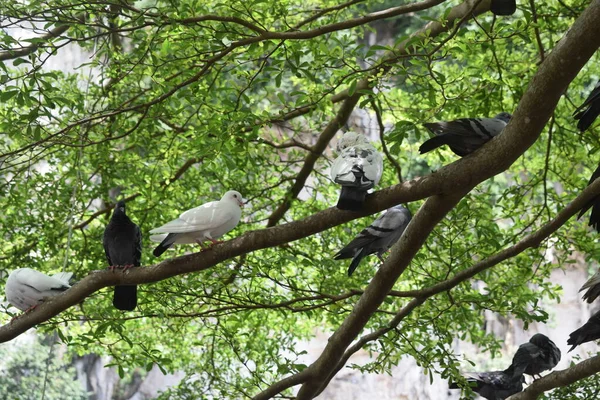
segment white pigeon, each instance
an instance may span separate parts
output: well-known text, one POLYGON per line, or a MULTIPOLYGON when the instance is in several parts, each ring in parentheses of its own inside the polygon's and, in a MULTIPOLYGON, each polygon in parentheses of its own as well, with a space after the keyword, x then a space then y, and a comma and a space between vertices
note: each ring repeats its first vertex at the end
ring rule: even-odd
POLYGON ((372 188, 378 184, 382 174, 383 168, 383 159, 381 155, 364 135, 349 131, 343 135, 337 145, 338 156, 334 161, 331 168, 331 179, 342 186, 341 191, 337 205, 337 208, 344 210, 361 211, 368 190, 372 188))
POLYGON ((239 223, 241 216, 241 208, 244 205, 242 195, 236 191, 227 191, 219 201, 213 201, 192 209, 186 211, 177 218, 158 228, 151 230, 150 233, 156 233, 161 235, 153 235, 150 239, 155 242, 162 242, 154 249, 153 254, 158 257, 174 244, 188 244, 197 243, 204 248, 202 242, 209 241, 213 244, 220 243, 216 239, 235 228, 239 223))
POLYGON ((459 156, 463 157, 471 153, 502 132, 512 117, 511 114, 502 112, 493 118, 464 118, 451 121, 446 121, 431 123, 426 123, 423 125, 436 135, 422 144, 419 149, 421 155, 444 145, 448 145, 453 152, 459 156))
POLYGON ((35 307, 50 297, 54 296, 70 288, 69 281, 74 273, 68 272, 63 272, 50 276, 30 268, 21 268, 11 272, 6 282, 5 291, 6 298, 9 303, 22 311, 26 311, 35 307))

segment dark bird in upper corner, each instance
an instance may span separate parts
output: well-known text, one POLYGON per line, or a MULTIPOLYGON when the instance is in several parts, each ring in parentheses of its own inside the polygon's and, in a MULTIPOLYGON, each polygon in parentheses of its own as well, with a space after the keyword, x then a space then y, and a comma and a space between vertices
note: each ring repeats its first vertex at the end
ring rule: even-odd
POLYGON ((600 114, 600 82, 598 82, 595 87, 587 98, 582 105, 577 108, 574 112, 574 118, 579 121, 576 127, 582 132, 589 128, 595 120, 600 114))
POLYGON ((495 15, 499 15, 503 16, 510 15, 514 14, 516 10, 516 0, 492 0, 490 9, 495 15))
POLYGON ((351 276, 354 271, 365 256, 376 253, 378 258, 383 262, 382 256, 393 244, 399 240, 410 221, 412 217, 410 211, 405 207, 401 205, 397 205, 387 210, 384 214, 380 216, 370 225, 364 229, 347 245, 334 256, 335 260, 353 258, 348 270, 348 276, 351 276))
POLYGON ((590 317, 590 318, 584 325, 570 334, 567 344, 572 346, 569 350, 569 352, 579 345, 583 343, 589 342, 595 340, 600 339, 600 310, 590 317))
MULTIPOLYGON (((597 232, 600 232, 600 196, 596 196, 583 206, 578 216, 578 220, 586 213, 588 209, 592 209, 590 216, 588 225, 593 227, 597 232)), ((592 175, 588 183, 588 186, 592 184, 596 179, 600 177, 600 164, 592 175)))
POLYGON ((583 300, 589 302, 587 303, 592 303, 600 294, 600 269, 590 278, 586 281, 580 289, 579 292, 584 291, 582 290, 588 289, 586 293, 583 296, 583 300))
POLYGON ((513 116, 508 113, 500 113, 493 118, 463 118, 451 121, 446 121, 431 123, 426 123, 423 125, 436 135, 422 144, 419 149, 421 155, 444 145, 448 145, 453 152, 459 156, 463 157, 473 152, 478 149, 494 137, 501 133, 513 116))
MULTIPOLYGON (((140 229, 126 214, 126 207, 124 201, 119 201, 116 205, 110 220, 104 231, 103 238, 103 244, 110 270, 117 268, 122 268, 125 270, 132 267, 139 267, 141 262, 142 242, 142 237, 140 229)), ((116 285, 114 291, 113 304, 117 309, 125 311, 130 311, 134 310, 137 304, 137 285, 116 285)))
POLYGON ((530 338, 529 342, 520 345, 512 360, 513 376, 517 377, 521 375, 526 374, 533 376, 538 375, 542 372, 553 368, 557 365, 561 358, 561 353, 559 348, 545 335, 538 333, 530 338))
MULTIPOLYGON (((480 373, 475 372, 465 374, 468 383, 472 390, 488 400, 504 400, 514 394, 521 392, 525 381, 523 375, 513 377, 514 373, 512 366, 503 371, 482 372, 480 373)), ((449 389, 461 389, 456 383, 450 383, 449 389)))
POLYGON ((367 191, 378 184, 383 172, 383 159, 381 155, 364 135, 349 131, 344 134, 337 144, 338 157, 334 161, 331 167, 331 179, 342 186, 341 191, 337 205, 337 208, 343 210, 360 211, 367 195, 367 191))

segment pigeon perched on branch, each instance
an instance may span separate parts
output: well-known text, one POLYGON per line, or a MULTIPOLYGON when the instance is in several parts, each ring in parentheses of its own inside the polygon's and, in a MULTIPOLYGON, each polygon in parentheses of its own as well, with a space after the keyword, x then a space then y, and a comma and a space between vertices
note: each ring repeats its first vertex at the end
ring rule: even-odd
POLYGON ((569 352, 579 345, 583 343, 589 342, 595 340, 600 339, 600 310, 590 317, 590 318, 584 325, 570 334, 567 344, 572 346, 569 350, 569 352))
POLYGON ((383 262, 382 256, 393 244, 399 240, 410 221, 412 217, 409 210, 405 207, 401 205, 390 208, 382 215, 377 218, 373 223, 364 229, 347 245, 334 256, 335 260, 353 258, 348 270, 348 276, 351 276, 354 271, 365 256, 376 253, 378 258, 383 262))
MULTIPOLYGON (((141 263, 142 237, 140 229, 126 214, 126 206, 124 201, 119 201, 116 205, 110 220, 104 231, 103 238, 103 244, 106 256, 110 269, 121 268, 125 270, 132 267, 139 267, 141 263)), ((137 285, 118 285, 114 287, 113 304, 117 309, 125 311, 130 311, 134 310, 137 304, 137 285)))
POLYGON ((495 15, 499 15, 503 16, 510 15, 514 14, 516 10, 516 0, 492 0, 490 9, 495 15))
MULTIPOLYGON (((523 375, 513 377, 514 373, 512 366, 503 371, 499 371, 475 373, 470 373, 464 374, 472 390, 488 400, 505 400, 506 398, 523 390, 523 384, 525 381, 523 375)), ((449 389, 461 389, 456 383, 450 383, 449 389)))
MULTIPOLYGON (((600 196, 596 196, 583 206, 578 216, 578 219, 582 217, 588 209, 592 209, 590 216, 588 225, 593 227, 596 231, 600 232, 600 196)), ((588 186, 592 184, 596 179, 600 177, 600 164, 592 175, 588 183, 588 186)))
POLYGON ((449 145, 450 149, 457 155, 462 157, 467 155, 478 149, 484 144, 496 136, 501 133, 512 117, 510 113, 501 113, 492 118, 464 118, 451 121, 446 121, 431 123, 426 123, 423 125, 436 135, 422 144, 419 149, 421 154, 426 153, 444 145, 449 145))
POLYGON ((529 342, 520 345, 516 353, 513 358, 511 366, 513 369, 513 377, 517 377, 521 375, 526 374, 533 376, 538 375, 542 372, 553 368, 557 365, 561 358, 561 353, 559 348, 545 335, 538 333, 530 338, 529 342))
POLYGON ((576 127, 582 132, 589 128, 595 120, 600 114, 600 82, 598 82, 595 87, 587 98, 582 105, 577 108, 574 113, 574 118, 579 121, 576 127))
POLYGON ((351 131, 344 134, 337 144, 338 157, 334 161, 331 168, 331 179, 342 186, 341 191, 337 205, 337 208, 344 210, 361 211, 368 190, 377 185, 382 175, 383 167, 383 159, 381 155, 373 146, 364 135, 362 135, 351 131))
POLYGON ((151 236, 152 241, 161 243, 154 249, 153 254, 157 257, 161 255, 174 244, 186 244, 197 243, 204 249, 206 249, 202 243, 209 240, 213 245, 222 242, 217 239, 237 226, 241 218, 241 208, 244 204, 242 196, 238 191, 227 191, 219 201, 213 201, 186 211, 177 218, 158 228, 153 229, 149 232, 159 234, 151 236))
POLYGON ((74 274, 70 272, 63 272, 50 276, 30 268, 21 268, 11 272, 6 282, 5 291, 6 299, 10 304, 23 311, 28 311, 34 308, 48 298, 66 291, 70 286, 69 281, 74 274))

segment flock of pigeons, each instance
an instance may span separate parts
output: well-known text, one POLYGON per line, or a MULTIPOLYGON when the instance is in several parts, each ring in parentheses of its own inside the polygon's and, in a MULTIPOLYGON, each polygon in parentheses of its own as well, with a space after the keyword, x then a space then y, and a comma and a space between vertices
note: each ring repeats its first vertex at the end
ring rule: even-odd
MULTIPOLYGON (((158 257, 175 244, 199 244, 203 251, 222 241, 216 240, 236 227, 240 220, 244 201, 238 191, 227 191, 219 201, 213 201, 184 212, 178 218, 150 231, 152 241, 159 243, 152 253, 158 257), (207 241, 212 243, 205 247, 207 241)), ((338 156, 331 166, 331 179, 342 187, 337 206, 341 210, 361 211, 369 190, 378 184, 383 172, 383 157, 365 136, 347 131, 337 143, 338 156)), ((562 357, 560 351, 549 338, 541 334, 535 334, 529 341, 519 347, 509 367, 503 371, 473 373, 467 374, 467 381, 472 390, 489 400, 502 400, 522 390, 524 381, 523 374, 537 375, 556 366, 562 357)), ((468 118, 423 124, 435 135, 420 146, 419 151, 424 154, 446 144, 458 156, 463 157, 473 152, 502 132, 511 118, 511 114, 501 113, 492 118, 468 118)), ((335 259, 352 259, 347 273, 350 277, 364 257, 375 253, 382 262, 382 256, 402 235, 412 217, 410 211, 401 204, 388 209, 335 255, 335 259)), ((140 228, 126 215, 125 201, 119 201, 104 232, 103 245, 110 270, 140 267, 142 249, 142 234, 140 228)), ((5 292, 8 302, 22 311, 29 311, 48 298, 69 289, 72 273, 64 272, 49 276, 29 268, 21 268, 11 272, 6 283, 5 292)), ((585 101, 574 113, 578 129, 585 131, 600 114, 600 81, 585 101)), ((587 323, 571 334, 568 343, 572 350, 579 344, 600 339, 600 311, 592 316, 587 323)), ((133 285, 119 285, 114 288, 113 304, 118 310, 133 311, 137 305, 137 287, 133 285)), ((583 297, 589 304, 600 295, 600 270, 582 286, 581 290, 589 289, 583 297)), ((600 196, 591 201, 580 211, 579 218, 591 207, 590 225, 600 232, 600 196)), ((491 10, 498 15, 510 15, 517 9, 515 0, 492 0, 491 10)), ((600 176, 600 165, 590 178, 589 185, 600 176)), ((458 389, 459 385, 452 383, 449 388, 458 389)))

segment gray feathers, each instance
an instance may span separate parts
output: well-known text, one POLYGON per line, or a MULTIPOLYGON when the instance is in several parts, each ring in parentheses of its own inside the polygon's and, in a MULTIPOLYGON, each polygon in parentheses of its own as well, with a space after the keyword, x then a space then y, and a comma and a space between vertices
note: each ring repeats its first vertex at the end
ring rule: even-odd
POLYGON ((491 139, 501 133, 510 120, 511 114, 505 113, 501 113, 492 118, 466 118, 450 121, 445 121, 433 123, 427 123, 423 125, 436 135, 422 144, 419 149, 421 154, 431 151, 443 145, 448 145, 453 152, 462 157, 471 153, 479 148, 491 139))
MULTIPOLYGON (((512 375, 512 371, 509 369, 504 371, 480 372, 470 373, 466 374, 467 380, 472 390, 488 400, 504 400, 508 397, 523 390, 524 377, 522 375, 515 379, 512 375)), ((456 384, 452 382, 449 386, 450 389, 457 389, 460 387, 456 384)))
POLYGON ((382 260, 383 253, 389 249, 402 235, 412 218, 409 210, 400 204, 387 210, 384 214, 379 217, 370 225, 364 229, 347 245, 334 256, 334 260, 353 258, 348 270, 348 276, 351 276, 354 271, 364 257, 371 254, 377 253, 377 256, 382 260))
POLYGON ((569 353, 577 346, 583 343, 589 342, 595 340, 600 339, 600 311, 592 315, 588 321, 580 328, 570 334, 567 344, 573 346, 569 349, 569 353))
MULTIPOLYGON (((138 226, 130 220, 126 214, 124 201, 119 201, 116 206, 109 223, 105 229, 103 236, 103 244, 107 260, 110 267, 140 267, 141 257, 142 241, 141 232, 138 226)), ((113 305, 118 309, 126 311, 130 311, 134 310, 137 304, 137 285, 116 285, 113 298, 113 305)))
POLYGON ((63 272, 50 276, 30 268, 21 268, 11 272, 7 280, 5 288, 5 293, 7 300, 10 304, 23 311, 27 310, 38 305, 48 298, 56 295, 70 288, 69 281, 73 274, 69 272, 63 272))
POLYGON ((520 345, 514 357, 511 365, 514 369, 513 376, 518 376, 524 373, 532 376, 537 375, 544 371, 552 369, 557 365, 561 358, 561 354, 560 350, 547 336, 537 333, 528 342, 520 345))

